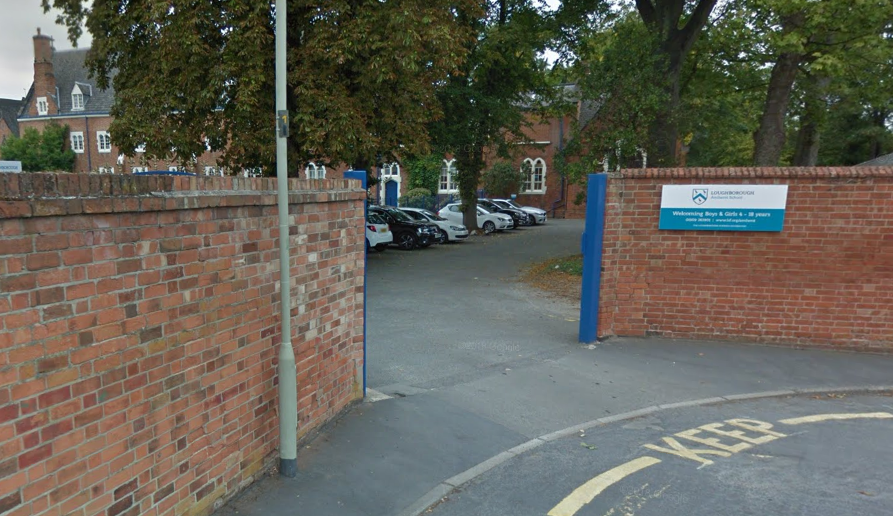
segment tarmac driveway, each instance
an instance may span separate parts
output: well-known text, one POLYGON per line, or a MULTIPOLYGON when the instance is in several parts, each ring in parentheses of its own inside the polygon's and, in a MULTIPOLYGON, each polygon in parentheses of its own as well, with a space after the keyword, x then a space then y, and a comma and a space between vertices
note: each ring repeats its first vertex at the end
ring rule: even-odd
MULTIPOLYGON (((368 261, 367 361, 368 387, 383 393, 382 400, 357 407, 298 453, 298 479, 266 478, 220 510, 219 515, 289 515, 306 514, 384 516, 421 514, 459 486, 477 490, 468 494, 483 498, 498 489, 524 500, 523 483, 507 484, 489 478, 527 455, 524 449, 546 435, 590 421, 661 404, 780 389, 825 388, 893 383, 893 357, 790 349, 712 342, 674 341, 663 339, 615 339, 591 347, 577 344, 578 312, 574 304, 548 298, 515 281, 520 270, 532 262, 578 252, 582 221, 550 220, 549 224, 406 253, 392 248, 383 254, 370 254, 368 261)), ((592 477, 593 467, 585 465, 565 468, 565 478, 540 505, 559 501, 576 487, 575 481, 592 477)), ((468 504, 451 510, 453 497, 434 509, 445 514, 545 514, 540 510, 470 512, 468 504)), ((549 470, 517 469, 528 478, 551 478, 549 470)), ((573 451, 589 451, 572 442, 573 451)))

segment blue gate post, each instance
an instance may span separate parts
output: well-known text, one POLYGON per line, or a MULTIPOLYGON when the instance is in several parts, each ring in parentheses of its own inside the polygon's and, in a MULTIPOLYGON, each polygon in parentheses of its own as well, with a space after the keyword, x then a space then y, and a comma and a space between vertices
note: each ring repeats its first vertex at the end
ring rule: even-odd
POLYGON ((363 230, 364 266, 364 279, 363 302, 363 392, 363 396, 366 396, 366 310, 367 256, 368 252, 365 243, 365 228, 368 203, 366 197, 367 179, 367 175, 366 171, 348 171, 344 173, 344 179, 355 179, 361 182, 364 192, 364 218, 362 226, 363 230))
POLYGON ((579 342, 584 343, 591 343, 597 341, 601 272, 602 262, 607 182, 607 174, 588 174, 588 183, 585 230, 582 236, 581 246, 583 257, 583 277, 579 333, 579 342))

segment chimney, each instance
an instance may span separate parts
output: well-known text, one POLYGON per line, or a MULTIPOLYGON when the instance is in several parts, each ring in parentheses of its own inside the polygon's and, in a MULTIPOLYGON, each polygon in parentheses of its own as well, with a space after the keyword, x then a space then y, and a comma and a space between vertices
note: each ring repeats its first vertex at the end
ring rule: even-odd
POLYGON ((56 99, 56 83, 54 74, 53 61, 54 50, 52 38, 41 34, 41 28, 37 28, 37 35, 33 36, 34 56, 34 97, 28 113, 37 116, 37 98, 42 97, 47 98, 48 114, 53 115, 58 114, 58 99, 56 99))

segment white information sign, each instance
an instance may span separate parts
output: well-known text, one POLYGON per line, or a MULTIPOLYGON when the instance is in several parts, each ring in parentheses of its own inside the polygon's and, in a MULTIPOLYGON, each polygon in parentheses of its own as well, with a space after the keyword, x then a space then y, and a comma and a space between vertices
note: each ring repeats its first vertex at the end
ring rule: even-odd
POLYGON ((785 213, 788 185, 664 185, 662 193, 659 229, 670 230, 770 231, 777 232, 782 231, 785 213))
POLYGON ((22 172, 22 163, 19 161, 0 161, 0 173, 18 173, 22 172))

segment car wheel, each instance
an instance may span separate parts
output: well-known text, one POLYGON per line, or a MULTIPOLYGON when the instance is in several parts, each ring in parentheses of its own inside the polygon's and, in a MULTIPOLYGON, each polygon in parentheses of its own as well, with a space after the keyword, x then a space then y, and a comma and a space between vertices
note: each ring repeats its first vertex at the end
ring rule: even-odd
POLYGON ((398 237, 398 247, 403 250, 411 250, 415 248, 417 244, 417 238, 410 233, 401 233, 398 237))
POLYGON ((382 244, 378 244, 375 246, 375 250, 379 252, 384 252, 387 248, 388 245, 383 243, 382 244))
POLYGON ((449 238, 448 234, 445 230, 441 229, 440 228, 440 232, 441 238, 443 243, 449 242, 449 238))
POLYGON ((483 229, 485 233, 489 234, 495 232, 496 228, 495 224, 491 221, 486 221, 483 225, 483 229))

